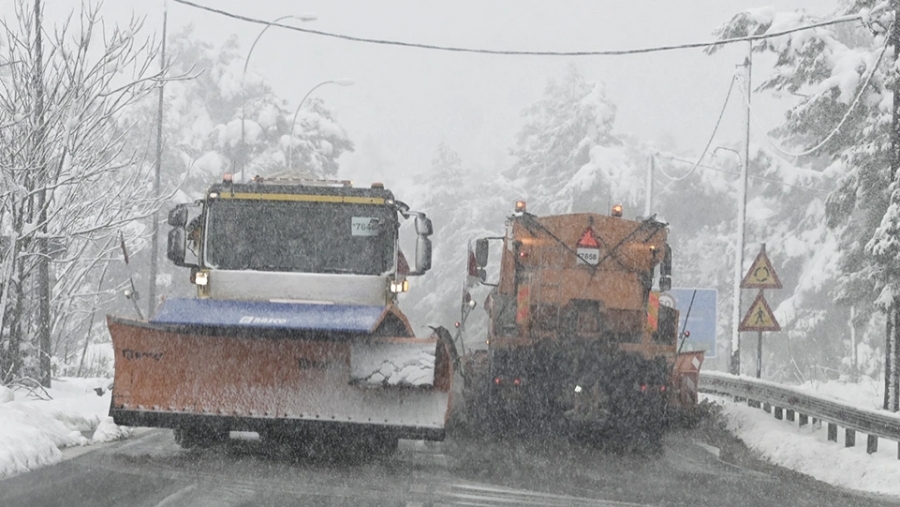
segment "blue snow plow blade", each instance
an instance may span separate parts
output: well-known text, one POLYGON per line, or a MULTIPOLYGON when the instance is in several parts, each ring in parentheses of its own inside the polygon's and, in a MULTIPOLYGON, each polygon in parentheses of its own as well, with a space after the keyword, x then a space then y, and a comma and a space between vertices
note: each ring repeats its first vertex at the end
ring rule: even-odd
POLYGON ((154 317, 149 321, 154 324, 181 326, 217 327, 234 327, 266 329, 318 330, 369 333, 373 332, 381 321, 386 310, 383 306, 341 305, 290 303, 278 303, 262 301, 231 301, 200 299, 167 299, 154 317))

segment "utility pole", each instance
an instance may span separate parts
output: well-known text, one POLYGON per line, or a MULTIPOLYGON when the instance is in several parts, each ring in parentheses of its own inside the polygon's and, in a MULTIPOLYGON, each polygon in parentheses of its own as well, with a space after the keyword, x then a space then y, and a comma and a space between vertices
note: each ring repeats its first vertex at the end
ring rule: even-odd
MULTIPOLYGON (((900 411, 900 337, 900 299, 895 295, 889 307, 887 318, 885 357, 885 390, 884 409, 894 411, 900 411)), ((891 181, 896 183, 900 166, 900 89, 895 83, 893 93, 893 112, 891 130, 891 181)), ((891 5, 894 15, 894 19, 890 36, 890 43, 894 49, 894 70, 897 66, 900 47, 900 0, 891 0, 891 5)), ((896 203, 894 196, 890 196, 892 203, 896 203)))
POLYGON ((752 84, 751 78, 752 58, 752 42, 750 42, 747 56, 744 63, 746 70, 746 116, 744 156, 739 181, 738 204, 737 231, 735 254, 733 297, 733 327, 732 344, 733 350, 731 360, 731 373, 737 375, 741 372, 740 322, 741 318, 741 283, 743 276, 743 262, 745 234, 745 224, 747 193, 747 186, 750 156, 750 107, 752 84))
POLYGON ((655 153, 651 152, 648 158, 648 164, 646 180, 646 191, 645 202, 644 219, 649 218, 652 214, 653 179, 654 165, 654 159, 655 153))
POLYGON ((44 117, 43 89, 41 0, 34 0, 35 39, 33 56, 34 60, 33 88, 35 95, 34 113, 35 129, 35 153, 37 165, 37 197, 38 219, 40 235, 38 239, 38 297, 39 301, 38 328, 40 382, 43 387, 51 387, 51 327, 50 300, 51 296, 49 271, 48 220, 46 196, 49 173, 47 166, 46 133, 44 117))
POLYGON ((167 10, 164 6, 160 70, 160 77, 158 100, 158 113, 156 159, 154 182, 154 199, 156 207, 152 219, 152 240, 150 266, 150 275, 148 297, 148 309, 147 314, 148 318, 152 318, 155 312, 157 301, 156 291, 157 287, 159 240, 158 236, 159 222, 159 204, 162 156, 163 146, 162 140, 163 128, 164 84, 163 74, 166 68, 166 58, 165 54, 166 42, 167 10))

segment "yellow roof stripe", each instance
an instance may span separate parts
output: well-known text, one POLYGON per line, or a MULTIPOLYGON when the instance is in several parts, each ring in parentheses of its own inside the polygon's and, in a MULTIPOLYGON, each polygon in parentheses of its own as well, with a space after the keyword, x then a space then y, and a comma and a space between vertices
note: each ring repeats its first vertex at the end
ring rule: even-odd
POLYGON ((232 199, 255 200, 278 201, 315 202, 343 203, 362 204, 372 204, 381 205, 385 204, 385 198, 348 196, 328 195, 283 194, 257 193, 239 193, 221 192, 218 198, 225 199, 232 199))

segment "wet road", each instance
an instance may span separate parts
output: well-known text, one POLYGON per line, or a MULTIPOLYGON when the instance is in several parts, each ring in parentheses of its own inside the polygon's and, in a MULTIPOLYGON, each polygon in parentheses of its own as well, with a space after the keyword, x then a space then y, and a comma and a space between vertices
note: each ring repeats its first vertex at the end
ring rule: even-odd
POLYGON ((500 441, 458 436, 441 443, 403 441, 396 455, 364 459, 351 456, 327 460, 264 445, 260 441, 236 439, 212 449, 185 451, 176 446, 170 430, 147 430, 130 439, 104 446, 68 451, 71 457, 60 464, 0 481, 0 506, 269 506, 294 505, 354 506, 523 505, 584 506, 668 505, 703 506, 835 506, 900 505, 896 500, 865 496, 833 488, 795 473, 756 461, 737 441, 710 423, 700 428, 668 434, 663 452, 641 454, 576 445, 564 439, 546 437, 500 441))

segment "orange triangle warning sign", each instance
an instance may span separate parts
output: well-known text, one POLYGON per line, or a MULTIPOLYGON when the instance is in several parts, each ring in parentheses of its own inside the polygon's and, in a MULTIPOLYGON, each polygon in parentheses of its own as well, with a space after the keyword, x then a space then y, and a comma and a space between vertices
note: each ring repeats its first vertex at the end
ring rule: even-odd
POLYGON ((741 288, 750 289, 782 289, 782 284, 766 254, 765 249, 765 245, 763 245, 761 250, 743 279, 740 285, 741 288))
POLYGON ((780 331, 781 329, 771 309, 763 296, 762 290, 758 295, 751 305, 741 322, 739 327, 739 331, 780 331))
POLYGON ((599 248, 599 244, 591 228, 589 226, 585 231, 577 243, 577 247, 586 248, 599 248))

